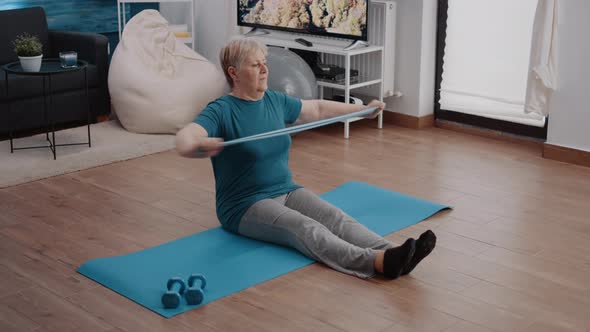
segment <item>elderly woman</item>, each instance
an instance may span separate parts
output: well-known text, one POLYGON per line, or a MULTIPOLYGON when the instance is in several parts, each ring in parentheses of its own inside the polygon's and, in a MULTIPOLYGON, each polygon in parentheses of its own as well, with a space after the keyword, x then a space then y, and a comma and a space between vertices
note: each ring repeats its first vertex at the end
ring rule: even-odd
MULTIPOLYGON (((288 165, 291 137, 286 135, 229 146, 222 150, 221 142, 284 128, 289 124, 302 124, 362 110, 367 107, 323 100, 301 100, 267 88, 268 69, 266 65, 267 48, 253 39, 240 39, 229 42, 220 52, 220 62, 232 92, 212 102, 193 121, 177 133, 176 141, 177 150, 184 157, 211 158, 216 181, 216 205, 217 215, 223 227, 232 232, 248 237, 294 248, 310 258, 323 263, 336 270, 362 278, 370 278, 378 272, 391 279, 407 274, 425 257, 433 250, 436 240, 434 233, 428 230, 417 239, 409 238, 399 247, 371 231, 338 208, 325 201, 310 191, 294 183, 288 165)), ((386 105, 374 99, 368 106, 376 106, 377 110, 368 117, 375 118, 386 105)))

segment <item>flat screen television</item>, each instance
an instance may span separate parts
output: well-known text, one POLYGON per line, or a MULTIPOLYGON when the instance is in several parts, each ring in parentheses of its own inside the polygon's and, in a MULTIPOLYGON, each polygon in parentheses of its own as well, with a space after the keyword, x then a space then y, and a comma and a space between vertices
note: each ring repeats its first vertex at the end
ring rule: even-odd
POLYGON ((278 30, 315 35, 329 36, 354 40, 367 41, 367 26, 368 0, 238 0, 238 14, 237 21, 239 26, 243 26, 273 30, 278 30))

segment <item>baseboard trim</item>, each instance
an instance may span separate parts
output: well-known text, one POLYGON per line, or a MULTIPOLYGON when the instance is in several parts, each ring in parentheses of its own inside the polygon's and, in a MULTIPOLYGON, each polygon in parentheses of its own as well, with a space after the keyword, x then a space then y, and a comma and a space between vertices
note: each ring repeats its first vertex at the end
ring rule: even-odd
POLYGON ((590 167, 590 152, 588 151, 581 150, 545 143, 543 146, 543 158, 574 164, 587 167, 590 167))
POLYGON ((435 122, 435 126, 442 129, 449 130, 497 140, 517 143, 531 145, 541 148, 544 142, 539 139, 511 134, 495 130, 477 127, 469 125, 438 119, 435 122))
POLYGON ((383 116, 384 122, 403 127, 415 129, 420 129, 429 128, 434 126, 434 114, 426 115, 428 116, 419 117, 388 111, 384 111, 383 116))

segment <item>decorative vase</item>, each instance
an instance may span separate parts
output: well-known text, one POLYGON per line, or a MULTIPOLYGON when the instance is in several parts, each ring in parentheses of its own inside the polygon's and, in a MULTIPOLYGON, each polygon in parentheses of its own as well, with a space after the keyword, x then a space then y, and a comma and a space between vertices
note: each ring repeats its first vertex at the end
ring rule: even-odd
POLYGON ((40 68, 42 63, 42 59, 43 55, 41 54, 42 55, 27 57, 19 56, 19 58, 23 71, 28 72, 36 72, 40 71, 40 68))

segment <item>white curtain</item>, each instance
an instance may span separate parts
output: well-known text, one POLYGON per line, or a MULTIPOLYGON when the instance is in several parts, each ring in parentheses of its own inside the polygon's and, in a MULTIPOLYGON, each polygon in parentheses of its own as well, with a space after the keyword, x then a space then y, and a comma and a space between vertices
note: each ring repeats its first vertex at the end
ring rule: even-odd
POLYGON ((534 113, 525 113, 524 108, 527 86, 528 71, 531 53, 531 43, 537 0, 449 0, 446 41, 440 103, 442 109, 477 115, 497 119, 542 127, 545 122, 544 116, 534 113))
POLYGON ((532 41, 525 106, 525 113, 532 113, 544 116, 548 115, 548 108, 549 100, 557 84, 556 70, 557 66, 557 36, 558 0, 539 0, 537 7, 533 29, 532 41))

